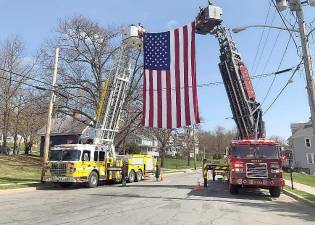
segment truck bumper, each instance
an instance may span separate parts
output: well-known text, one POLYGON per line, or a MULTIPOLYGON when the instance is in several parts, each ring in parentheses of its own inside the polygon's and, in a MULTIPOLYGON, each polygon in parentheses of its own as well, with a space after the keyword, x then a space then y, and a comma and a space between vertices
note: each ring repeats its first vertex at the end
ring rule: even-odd
POLYGON ((230 182, 230 183, 234 185, 238 185, 245 188, 247 187, 250 188, 264 188, 279 187, 279 186, 282 187, 286 184, 282 178, 277 178, 261 179, 257 179, 239 178, 232 178, 230 182))
POLYGON ((48 176, 43 176, 42 181, 42 182, 49 183, 58 183, 62 182, 69 183, 82 183, 87 182, 87 178, 85 177, 70 177, 48 176))

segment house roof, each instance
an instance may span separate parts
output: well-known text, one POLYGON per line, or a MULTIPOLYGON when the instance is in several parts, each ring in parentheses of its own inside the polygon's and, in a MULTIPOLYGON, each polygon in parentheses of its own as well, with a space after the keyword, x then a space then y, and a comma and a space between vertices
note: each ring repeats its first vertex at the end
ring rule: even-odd
MULTIPOLYGON (((66 116, 62 118, 56 118, 52 119, 52 124, 51 135, 66 135, 81 134, 82 132, 88 125, 87 125, 90 121, 86 119, 81 121, 70 116, 66 116)), ((46 124, 45 126, 41 128, 38 132, 38 133, 40 136, 44 136, 46 132, 46 124)))
POLYGON ((313 130, 312 125, 311 125, 307 123, 303 126, 302 126, 293 133, 292 138, 303 137, 312 137, 313 135, 313 130))

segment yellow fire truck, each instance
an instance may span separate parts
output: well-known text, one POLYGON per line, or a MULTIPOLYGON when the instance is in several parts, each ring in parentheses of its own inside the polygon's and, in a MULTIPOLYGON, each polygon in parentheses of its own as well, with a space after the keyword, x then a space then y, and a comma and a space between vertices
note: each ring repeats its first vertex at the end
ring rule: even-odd
POLYGON ((115 155, 114 139, 118 129, 119 120, 126 94, 129 87, 129 81, 132 74, 129 68, 133 68, 131 57, 133 49, 142 47, 142 35, 144 31, 142 27, 131 25, 126 31, 119 48, 116 63, 113 67, 111 84, 107 95, 108 82, 104 82, 104 86, 102 94, 102 102, 97 110, 95 132, 91 131, 88 136, 81 137, 81 143, 89 143, 92 139, 94 144, 65 144, 52 147, 49 152, 49 161, 43 166, 42 179, 43 182, 49 182, 58 183, 63 186, 68 186, 74 183, 87 183, 89 187, 96 187, 100 181, 130 181, 128 182, 140 181, 143 177, 149 173, 155 173, 156 169, 157 159, 151 155, 115 155))
POLYGON ((103 146, 87 144, 67 144, 53 147, 50 151, 49 160, 43 170, 42 182, 48 182, 57 183, 64 187, 69 186, 74 183, 86 183, 90 187, 96 187, 100 181, 122 181, 122 172, 124 161, 127 165, 127 181, 132 182, 142 181, 143 177, 151 173, 155 173, 157 158, 149 154, 147 155, 138 154, 128 155, 119 155, 117 156, 103 146))

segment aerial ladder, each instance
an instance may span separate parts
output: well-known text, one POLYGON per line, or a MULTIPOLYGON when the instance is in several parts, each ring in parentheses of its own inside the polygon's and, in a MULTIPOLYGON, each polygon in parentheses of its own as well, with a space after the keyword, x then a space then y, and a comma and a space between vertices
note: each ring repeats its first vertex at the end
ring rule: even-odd
POLYGON ((262 109, 256 99, 255 92, 253 88, 248 70, 231 36, 229 29, 224 26, 221 17, 222 12, 221 8, 211 5, 201 10, 196 19, 196 32, 199 34, 206 35, 208 34, 213 35, 218 39, 220 50, 220 60, 219 67, 230 104, 234 120, 236 124, 238 132, 238 139, 261 138, 265 137, 264 123, 262 119, 262 109))
POLYGON ((221 18, 222 12, 221 8, 213 5, 210 1, 208 7, 201 9, 196 19, 196 33, 203 35, 213 35, 218 40, 220 49, 220 62, 218 64, 226 91, 235 123, 238 131, 236 140, 232 140, 230 145, 227 149, 226 155, 228 164, 224 165, 209 163, 204 158, 203 165, 204 186, 207 187, 207 172, 211 169, 213 181, 217 175, 221 175, 226 176, 229 182, 229 189, 232 194, 236 194, 239 188, 246 187, 255 187, 269 189, 270 193, 273 197, 279 197, 280 191, 284 184, 282 177, 282 172, 281 168, 282 162, 279 156, 279 145, 273 141, 265 139, 265 128, 262 116, 263 115, 261 105, 256 99, 255 93, 248 70, 233 40, 229 29, 225 27, 221 18), (269 152, 262 153, 270 156, 268 158, 259 153, 260 149, 264 149, 269 152), (278 162, 276 163, 270 163, 270 157, 278 162), (252 156, 245 152, 253 152, 252 156), (239 155, 236 156, 237 151, 239 155))
MULTIPOLYGON (((129 86, 129 81, 131 77, 132 73, 131 69, 133 65, 132 56, 132 51, 136 48, 142 49, 142 37, 144 30, 140 25, 131 25, 125 31, 123 39, 120 45, 117 49, 113 50, 117 52, 116 62, 110 75, 109 82, 111 84, 109 88, 109 94, 106 95, 105 108, 100 110, 101 114, 96 123, 96 134, 94 138, 94 144, 109 146, 107 147, 112 150, 113 157, 115 157, 114 142, 115 136, 118 132, 120 116, 125 99, 129 86)), ((106 82, 103 86, 106 87, 106 82)))

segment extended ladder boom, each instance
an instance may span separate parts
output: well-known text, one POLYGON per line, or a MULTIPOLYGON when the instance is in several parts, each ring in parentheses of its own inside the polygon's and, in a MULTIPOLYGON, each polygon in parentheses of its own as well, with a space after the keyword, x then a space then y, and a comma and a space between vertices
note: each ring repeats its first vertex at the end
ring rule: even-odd
POLYGON ((210 34, 214 35, 218 39, 220 48, 220 60, 219 67, 230 104, 233 115, 233 119, 235 120, 238 130, 239 139, 257 138, 261 138, 265 136, 264 125, 262 118, 262 111, 259 103, 256 101, 255 92, 252 85, 249 73, 244 63, 240 54, 237 49, 228 29, 222 25, 221 16, 222 12, 221 8, 211 5, 206 8, 201 10, 196 20, 196 32, 203 35, 210 34))
POLYGON ((129 80, 131 76, 131 65, 132 61, 131 59, 132 49, 141 47, 142 43, 141 36, 138 36, 143 32, 143 28, 139 26, 130 26, 123 39, 121 45, 118 49, 118 58, 117 62, 114 66, 113 72, 113 76, 110 87, 110 92, 107 96, 106 103, 103 116, 102 123, 96 127, 96 135, 94 143, 99 144, 107 144, 113 148, 113 144, 115 136, 118 131, 118 127, 119 119, 129 85, 129 80))

